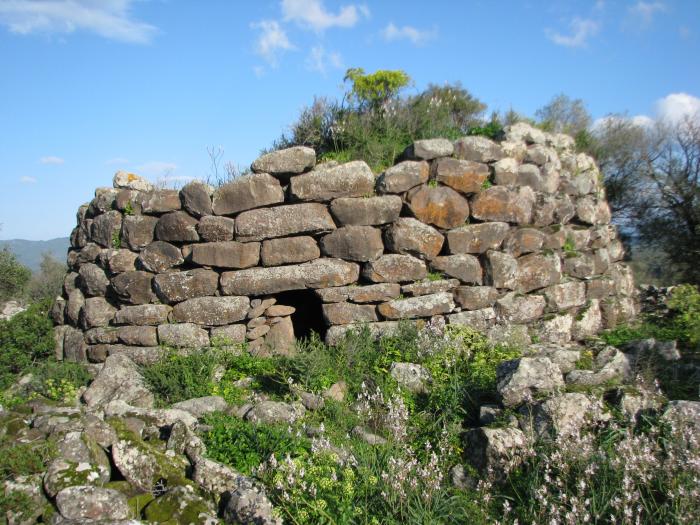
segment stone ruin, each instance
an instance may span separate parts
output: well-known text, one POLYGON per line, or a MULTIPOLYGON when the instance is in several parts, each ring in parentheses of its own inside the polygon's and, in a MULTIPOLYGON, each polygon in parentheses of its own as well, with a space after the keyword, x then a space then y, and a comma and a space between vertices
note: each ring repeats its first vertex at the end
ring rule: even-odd
POLYGON ((117 172, 111 188, 96 189, 94 200, 79 209, 71 241, 63 293, 51 312, 56 325, 57 357, 75 361, 103 362, 110 354, 125 354, 141 364, 158 358, 165 347, 192 348, 246 341, 252 353, 290 353, 295 339, 315 331, 333 345, 351 328, 366 324, 373 335, 390 333, 403 318, 420 322, 440 316, 448 323, 472 326, 496 341, 508 339, 557 343, 583 339, 636 315, 632 272, 621 261, 624 252, 611 219, 598 167, 590 156, 576 153, 571 136, 545 133, 524 123, 508 127, 500 143, 480 136, 415 141, 396 164, 377 176, 364 161, 317 163, 314 150, 299 146, 262 155, 252 165, 252 172, 216 188, 195 181, 178 190, 158 189, 134 174, 117 172))

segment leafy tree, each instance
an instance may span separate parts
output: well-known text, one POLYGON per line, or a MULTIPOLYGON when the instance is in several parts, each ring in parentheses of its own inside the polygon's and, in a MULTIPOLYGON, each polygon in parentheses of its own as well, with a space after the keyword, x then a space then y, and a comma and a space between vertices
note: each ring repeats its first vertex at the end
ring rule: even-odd
POLYGON ((28 292, 29 298, 33 301, 40 301, 46 299, 53 300, 61 291, 66 270, 65 264, 61 263, 48 253, 43 253, 40 265, 40 272, 32 276, 28 286, 28 292))
POLYGON ((347 70, 344 81, 350 81, 352 85, 351 89, 347 96, 356 103, 360 110, 376 110, 382 107, 390 100, 397 97, 399 91, 410 83, 410 77, 404 72, 400 70, 379 70, 371 74, 365 74, 364 68, 352 68, 347 70))
POLYGON ((547 131, 559 133, 565 133, 575 136, 582 132, 586 132, 591 124, 591 117, 582 99, 572 99, 564 94, 559 94, 552 99, 549 103, 536 111, 535 115, 539 122, 540 126, 547 131))
POLYGON ((21 297, 24 293, 27 285, 31 277, 31 271, 19 262, 14 254, 6 247, 0 250, 0 301, 4 301, 21 297))

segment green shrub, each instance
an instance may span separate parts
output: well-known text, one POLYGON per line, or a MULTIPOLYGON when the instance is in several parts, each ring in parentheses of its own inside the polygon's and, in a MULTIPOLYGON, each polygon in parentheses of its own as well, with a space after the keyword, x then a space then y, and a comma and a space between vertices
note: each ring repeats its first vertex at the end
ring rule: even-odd
POLYGON ((7 321, 0 321, 0 389, 6 389, 19 375, 27 372, 38 360, 43 359, 52 354, 54 349, 53 326, 51 321, 48 317, 49 301, 44 301, 29 306, 27 310, 16 315, 7 321))
POLYGON ((241 420, 240 418, 219 413, 213 413, 205 417, 204 423, 213 427, 203 435, 208 456, 217 461, 224 463, 245 474, 250 474, 273 453, 280 459, 288 454, 292 456, 302 456, 310 453, 310 443, 308 439, 289 432, 286 425, 276 425, 256 424, 241 420))
POLYGON ((91 376, 83 364, 64 361, 57 361, 50 359, 39 364, 32 372, 34 376, 33 383, 33 387, 34 391, 52 400, 70 403, 76 399, 77 392, 80 387, 87 385, 90 382, 91 376))
POLYGON ((22 296, 31 277, 31 271, 20 263, 14 254, 6 246, 0 250, 0 302, 18 298, 22 296))
POLYGON ((0 443, 0 479, 4 480, 21 476, 36 474, 40 474, 45 472, 49 462, 55 454, 55 447, 53 443, 49 441, 41 441, 30 443, 16 443, 11 440, 7 440, 0 443))
POLYGON ((673 324, 682 335, 684 340, 695 347, 700 341, 700 294, 695 286, 688 284, 682 284, 673 289, 667 303, 674 315, 673 320, 673 324))
POLYGON ((156 363, 142 369, 142 373, 160 405, 167 405, 189 399, 210 395, 213 387, 213 373, 216 366, 219 362, 219 357, 215 351, 202 350, 185 355, 170 353, 156 363))

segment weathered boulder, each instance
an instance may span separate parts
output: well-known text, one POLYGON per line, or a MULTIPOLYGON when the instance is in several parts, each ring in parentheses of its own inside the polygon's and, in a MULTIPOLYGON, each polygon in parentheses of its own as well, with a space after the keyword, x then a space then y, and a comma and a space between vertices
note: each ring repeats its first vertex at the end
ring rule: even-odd
POLYGON ((335 345, 342 341, 349 332, 355 332, 366 328, 371 338, 376 339, 396 333, 399 323, 395 321, 385 321, 374 323, 364 323, 360 325, 351 325, 353 324, 332 326, 327 331, 325 341, 327 345, 335 345))
POLYGON ((265 349, 270 351, 274 355, 291 355, 295 350, 295 340, 293 323, 290 317, 281 317, 279 321, 271 325, 269 330, 264 338, 264 345, 265 349))
POLYGON ((56 505, 61 516, 70 520, 125 520, 132 515, 125 495, 112 489, 89 486, 73 486, 61 490, 56 496, 56 505))
POLYGON ((563 393, 531 406, 521 408, 521 426, 526 432, 530 432, 539 437, 549 436, 560 438, 576 438, 584 427, 595 424, 602 416, 602 408, 599 403, 582 393, 563 393))
POLYGON ((374 260, 381 256, 384 250, 381 232, 379 229, 369 226, 354 226, 344 226, 322 237, 320 244, 323 252, 326 256, 349 260, 359 262, 364 262, 374 260))
POLYGON ((184 186, 180 191, 180 196, 182 203, 182 207, 191 215, 195 217, 200 217, 212 214, 212 194, 213 188, 204 182, 198 181, 192 181, 184 186))
POLYGON ((461 195, 450 187, 444 186, 432 187, 425 185, 409 193, 409 207, 413 215, 422 222, 442 228, 455 228, 464 224, 469 216, 470 210, 468 201, 461 195))
POLYGON ((546 237, 546 233, 534 228, 520 228, 511 232, 506 239, 504 245, 504 250, 512 254, 517 257, 521 255, 539 251, 543 245, 546 237))
POLYGON ((116 310, 104 297, 93 297, 86 299, 80 314, 80 323, 83 328, 88 329, 95 327, 99 327, 108 326, 114 317, 116 310))
POLYGON ((175 266, 181 265, 184 261, 181 250, 173 245, 164 241, 156 241, 151 243, 142 250, 138 257, 138 261, 142 268, 150 272, 157 273, 163 273, 175 266))
POLYGON ((224 297, 197 297, 189 299, 174 306, 172 313, 172 318, 178 322, 185 323, 192 323, 201 325, 212 326, 228 325, 244 319, 247 315, 250 303, 248 297, 230 296, 224 297))
POLYGON ((387 282, 394 283, 413 281, 422 279, 427 276, 427 269, 424 262, 410 255, 392 254, 380 256, 377 260, 368 262, 364 267, 362 274, 367 280, 377 283, 387 282))
POLYGON ((352 161, 329 169, 315 170, 305 174, 295 176, 290 179, 289 192, 292 198, 302 201, 313 201, 326 202, 336 198, 345 197, 360 197, 372 194, 374 190, 375 177, 368 165, 363 161, 352 161))
POLYGON ((201 269, 195 269, 182 272, 174 272, 156 275, 153 281, 154 289, 159 299, 164 302, 170 304, 183 301, 197 297, 208 296, 213 296, 217 290, 218 286, 219 277, 217 273, 211 270, 201 269))
POLYGON ((591 196, 587 196, 579 199, 576 204, 576 214, 580 221, 593 225, 600 225, 609 223, 611 219, 611 213, 608 205, 606 201, 597 199, 591 196))
POLYGON ((391 364, 389 372, 393 379, 400 385, 413 393, 424 393, 428 391, 430 383, 432 379, 429 371, 421 365, 412 363, 400 362, 395 362, 391 364))
POLYGON ((114 322, 119 325, 157 325, 166 322, 171 309, 170 306, 158 304, 147 304, 149 305, 126 306, 122 306, 120 310, 115 313, 114 322))
POLYGON ((482 163, 451 158, 443 158, 436 161, 432 164, 432 171, 437 181, 465 194, 477 193, 481 191, 484 184, 487 180, 489 176, 489 169, 488 165, 482 163))
POLYGON ((564 274, 573 277, 581 279, 587 279, 596 275, 595 260, 590 254, 574 254, 565 257, 563 265, 564 274))
POLYGON ((79 273, 78 284, 85 297, 103 296, 105 295, 110 282, 103 269, 93 263, 86 263, 81 266, 78 273, 79 273))
POLYGON ((157 221, 155 228, 155 237, 159 240, 173 242, 191 242, 200 240, 197 231, 198 220, 183 211, 174 211, 161 216, 157 221))
POLYGON ((437 280, 426 280, 401 286, 401 292, 407 296, 419 296, 451 291, 459 285, 459 280, 455 279, 441 279, 437 280))
POLYGON ((236 241, 222 241, 197 244, 192 246, 191 259, 193 263, 204 266, 223 268, 232 268, 236 269, 247 268, 257 265, 259 261, 260 247, 260 242, 241 243, 236 241))
POLYGON ((233 324, 225 326, 215 327, 212 328, 210 337, 212 345, 224 345, 222 346, 245 342, 246 326, 242 324, 233 324))
POLYGON ((507 466, 515 466, 524 459, 529 443, 527 438, 523 432, 515 428, 497 428, 481 427, 468 430, 465 436, 465 449, 469 463, 481 473, 493 475, 497 479, 502 479, 507 466))
POLYGON ((558 366, 545 357, 525 357, 517 359, 506 361, 497 366, 497 390, 501 397, 504 405, 508 407, 516 406, 532 399, 534 395, 553 392, 564 387, 564 382, 562 374, 558 366))
POLYGON ((522 224, 530 223, 532 215, 532 210, 535 200, 535 195, 530 187, 522 187, 517 190, 501 186, 493 186, 477 194, 471 201, 471 209, 473 217, 485 221, 499 221, 522 224))
POLYGON ((157 332, 155 326, 122 326, 117 329, 116 332, 117 337, 120 342, 126 345, 142 346, 147 347, 154 347, 158 346, 157 332))
POLYGON ((87 347, 83 333, 79 330, 69 326, 65 330, 63 344, 63 357, 66 361, 75 362, 85 362, 87 347))
POLYGON ((378 321, 375 305, 359 304, 355 304, 343 302, 335 302, 322 305, 323 316, 328 325, 340 325, 365 322, 374 322, 378 321))
POLYGON ((247 210, 284 202, 284 193, 278 180, 266 173, 260 173, 242 177, 225 184, 215 190, 213 197, 213 213, 217 215, 230 215, 247 210))
POLYGON ((316 289, 315 293, 320 297, 323 302, 330 303, 335 303, 347 301, 358 303, 380 302, 396 298, 401 294, 401 288, 399 284, 391 283, 381 283, 377 284, 364 286, 348 286, 316 289))
POLYGON ((114 188, 123 188, 147 192, 151 191, 154 186, 143 178, 135 174, 124 171, 117 171, 113 178, 113 184, 114 188))
POLYGON ((331 202, 330 209, 332 214, 341 225, 379 225, 393 222, 399 217, 402 207, 402 201, 399 196, 391 195, 355 198, 339 198, 335 199, 331 202))
POLYGON ((236 233, 236 239, 243 242, 258 241, 269 238, 282 237, 302 233, 319 233, 334 230, 336 226, 325 205, 314 203, 303 203, 246 211, 237 216, 235 225, 236 233))
POLYGON ((527 323, 540 318, 543 314, 546 302, 543 296, 537 295, 521 295, 511 291, 501 298, 496 303, 496 310, 500 318, 506 322, 515 323, 527 323))
POLYGON ((492 250, 487 252, 486 259, 486 264, 485 268, 490 284, 496 288, 513 290, 517 288, 518 284, 518 260, 509 254, 492 250))
POLYGON ((205 415, 212 412, 217 411, 224 412, 228 407, 226 402, 221 396, 204 396, 206 397, 194 398, 172 404, 173 408, 188 412, 197 418, 200 418, 205 415))
POLYGON ((562 277, 561 262, 557 254, 530 254, 522 257, 518 258, 517 285, 518 290, 525 293, 559 283, 562 277))
POLYGON ((467 254, 455 254, 457 255, 440 256, 433 259, 430 263, 431 269, 441 272, 447 276, 456 278, 465 283, 481 285, 483 281, 483 274, 481 265, 477 257, 467 254))
POLYGON ((446 316, 447 317, 449 324, 468 326, 480 332, 485 332, 495 324, 497 316, 494 308, 490 307, 480 309, 471 311, 464 311, 446 316))
POLYGON ((138 407, 152 407, 154 403, 154 396, 149 390, 135 363, 127 357, 122 355, 114 355, 107 358, 103 367, 96 377, 83 394, 83 399, 89 407, 101 407, 111 401, 120 400, 138 407))
POLYGON ((341 286, 356 282, 359 275, 359 268, 357 264, 337 259, 322 258, 311 262, 298 265, 264 268, 254 268, 222 273, 220 281, 222 293, 226 295, 262 295, 275 293, 288 290, 297 290, 305 288, 322 288, 336 286, 341 286))
POLYGON ((181 203, 178 191, 169 189, 159 189, 145 194, 141 202, 142 213, 149 214, 153 214, 157 215, 181 209, 181 203))
POLYGON ((111 285, 113 290, 122 301, 132 304, 143 304, 151 302, 154 298, 151 286, 153 278, 153 274, 142 271, 131 271, 119 274, 111 279, 111 285))
POLYGON ((256 173, 268 173, 274 175, 296 174, 301 173, 315 166, 316 160, 316 156, 315 151, 311 148, 303 146, 295 146, 290 148, 274 151, 263 155, 254 161, 251 166, 252 171, 256 173))
POLYGON ((406 149, 405 154, 406 157, 417 159, 430 160, 440 157, 450 157, 454 151, 454 146, 452 142, 447 139, 439 138, 427 139, 417 140, 410 146, 406 149))
POLYGON ((136 261, 139 255, 127 249, 111 250, 107 258, 107 263, 106 265, 109 271, 113 274, 136 270, 136 261))
POLYGON ((493 222, 469 225, 465 225, 447 232, 447 240, 449 252, 453 254, 464 253, 484 253, 490 250, 495 250, 499 249, 509 231, 509 225, 504 222, 493 222))
POLYGON ((160 344, 178 348, 185 348, 198 349, 204 347, 209 346, 209 336, 208 332, 195 324, 191 323, 183 323, 179 324, 166 324, 158 326, 158 337, 160 344))
POLYGON ((517 179, 519 164, 515 158, 506 157, 494 163, 493 167, 494 169, 494 181, 497 185, 508 186, 514 185, 517 179))
POLYGON ((187 460, 181 456, 168 455, 160 451, 153 445, 145 441, 129 438, 120 440, 112 446, 112 458, 115 466, 128 482, 140 491, 150 493, 156 489, 156 485, 159 481, 164 482, 167 487, 175 487, 184 481, 186 468, 188 464, 187 460))
POLYGON ((245 415, 245 419, 254 423, 272 424, 277 423, 292 423, 304 415, 304 407, 297 404, 291 404, 278 401, 262 401, 256 405, 245 415))
POLYGON ((211 215, 207 215, 200 218, 197 227, 197 231, 202 241, 213 242, 229 241, 233 240, 235 220, 231 218, 211 215))
POLYGON ((111 248, 118 248, 121 241, 122 216, 120 212, 113 210, 97 216, 92 222, 90 230, 90 239, 94 242, 104 247, 111 248))
POLYGON ((386 244, 388 249, 396 253, 413 255, 420 258, 427 259, 431 259, 437 256, 441 251, 444 241, 444 236, 434 228, 416 219, 410 218, 399 218, 386 230, 385 237, 386 244))
POLYGON ((320 249, 313 237, 307 236, 300 236, 266 240, 262 243, 261 258, 263 266, 277 266, 286 264, 301 263, 310 261, 320 257, 320 249))
POLYGON ((452 294, 448 292, 439 293, 389 301, 378 306, 378 312, 385 318, 390 320, 432 316, 451 312, 455 307, 452 294))
POLYGON ((97 188, 95 191, 95 196, 89 204, 86 215, 83 217, 94 217, 100 214, 104 214, 113 210, 114 210, 116 197, 120 190, 113 188, 97 188))
POLYGON ((483 308, 492 307, 495 303, 499 296, 498 292, 495 288, 488 286, 459 286, 454 291, 454 296, 458 305, 467 310, 478 310, 483 308))
POLYGON ((124 216, 121 231, 121 240, 133 251, 139 251, 144 248, 153 241, 157 224, 160 220, 155 217, 143 215, 124 216))
POLYGON ((547 303, 549 309, 556 311, 563 311, 575 307, 583 306, 586 302, 586 283, 572 280, 551 286, 543 290, 547 303))
POLYGON ((387 169, 377 180, 377 188, 380 193, 403 193, 417 186, 426 183, 429 177, 429 166, 427 162, 423 161, 403 161, 387 169))
POLYGON ((503 151, 499 145, 486 137, 478 136, 467 136, 459 139, 454 142, 454 156, 458 158, 476 162, 486 162, 497 161, 504 157, 503 151))

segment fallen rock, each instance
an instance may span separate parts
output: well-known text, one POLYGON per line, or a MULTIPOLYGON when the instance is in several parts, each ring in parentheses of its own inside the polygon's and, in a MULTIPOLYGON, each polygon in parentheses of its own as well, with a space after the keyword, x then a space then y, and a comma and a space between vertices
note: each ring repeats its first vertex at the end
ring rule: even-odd
POLYGON ((152 407, 154 403, 154 397, 148 388, 135 363, 126 356, 118 355, 108 356, 101 371, 83 394, 83 399, 89 407, 101 407, 110 401, 121 400, 139 407, 152 407))
POLYGON ((536 395, 542 393, 549 393, 564 387, 564 382, 560 368, 545 357, 525 357, 517 359, 506 361, 497 366, 497 390, 501 397, 504 405, 508 407, 517 406, 531 399, 536 395))
POLYGON ((129 518, 131 514, 126 496, 116 490, 89 486, 73 486, 61 490, 56 497, 56 505, 61 515, 66 519, 81 520, 88 519, 103 520, 107 519, 120 520, 129 518))
POLYGON ((526 435, 521 431, 515 428, 494 428, 483 427, 468 430, 465 436, 465 451, 470 464, 482 474, 488 473, 498 479, 504 479, 506 471, 520 463, 526 454, 529 445, 526 435))
POLYGON ((428 370, 421 365, 412 363, 395 362, 392 363, 389 371, 391 376, 397 381, 397 383, 413 393, 423 393, 427 392, 431 381, 431 376, 428 370))
POLYGON ((305 411, 302 405, 294 405, 277 401, 264 401, 255 405, 245 416, 246 420, 256 423, 272 424, 277 423, 292 423, 301 417, 305 411))

